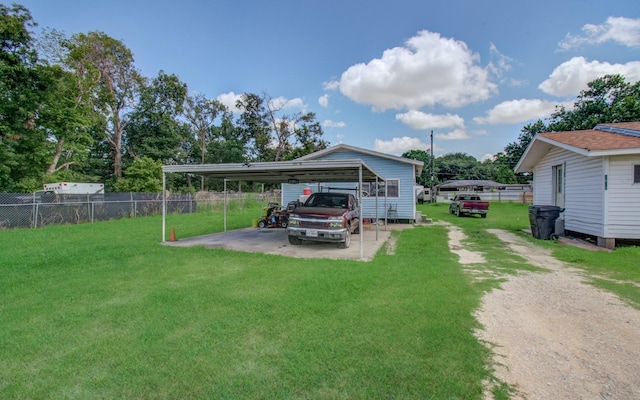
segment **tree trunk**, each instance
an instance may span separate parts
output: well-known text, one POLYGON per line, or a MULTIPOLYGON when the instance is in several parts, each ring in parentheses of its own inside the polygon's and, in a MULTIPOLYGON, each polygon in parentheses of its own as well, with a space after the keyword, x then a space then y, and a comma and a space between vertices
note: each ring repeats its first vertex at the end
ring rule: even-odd
POLYGON ((114 172, 114 176, 118 179, 122 177, 122 156, 121 149, 122 135, 122 131, 123 127, 121 125, 119 116, 117 112, 114 112, 114 117, 113 136, 111 140, 113 150, 114 172))
POLYGON ((56 147, 56 151, 53 157, 52 163, 49 166, 47 170, 46 174, 49 175, 53 174, 56 170, 56 167, 62 154, 64 142, 64 138, 60 138, 57 143, 56 147))

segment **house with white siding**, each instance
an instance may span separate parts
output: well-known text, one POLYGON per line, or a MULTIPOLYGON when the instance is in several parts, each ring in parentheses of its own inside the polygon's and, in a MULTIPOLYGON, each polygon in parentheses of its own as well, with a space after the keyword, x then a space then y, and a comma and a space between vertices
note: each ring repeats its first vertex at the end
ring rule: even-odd
MULTIPOLYGON (((423 162, 342 144, 341 144, 300 157, 295 161, 316 160, 345 160, 360 159, 380 176, 384 179, 378 182, 363 182, 363 197, 361 203, 362 215, 363 219, 373 219, 377 215, 379 219, 391 219, 401 221, 414 221, 416 217, 416 196, 414 188, 416 184, 416 177, 422 173, 423 162)), ((342 191, 352 193, 357 196, 358 182, 349 183, 341 182, 300 182, 296 184, 282 183, 282 204, 285 205, 292 201, 303 199, 305 195, 311 192, 342 191)))
POLYGON ((589 130, 543 133, 536 134, 514 169, 516 173, 533 173, 533 205, 555 205, 565 209, 556 226, 556 233, 574 232, 596 237, 599 246, 614 248, 617 239, 640 239, 640 122, 601 124, 589 130))

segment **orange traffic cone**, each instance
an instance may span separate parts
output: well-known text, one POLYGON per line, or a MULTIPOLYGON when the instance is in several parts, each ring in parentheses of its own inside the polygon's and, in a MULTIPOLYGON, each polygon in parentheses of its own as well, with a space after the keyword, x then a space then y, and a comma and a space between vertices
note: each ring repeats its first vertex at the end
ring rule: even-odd
POLYGON ((175 241, 177 240, 176 237, 174 228, 172 226, 170 234, 170 238, 169 241, 175 241))

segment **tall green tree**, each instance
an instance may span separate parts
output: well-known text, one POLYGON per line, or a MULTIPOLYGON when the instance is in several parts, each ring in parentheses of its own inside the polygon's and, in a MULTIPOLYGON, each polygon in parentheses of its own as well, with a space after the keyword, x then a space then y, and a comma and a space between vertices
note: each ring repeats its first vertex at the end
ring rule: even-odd
POLYGON ((448 180, 467 180, 484 179, 479 167, 480 167, 480 162, 474 157, 465 153, 455 152, 438 157, 436 164, 436 175, 439 182, 444 182, 448 180))
MULTIPOLYGON (((432 161, 430 153, 424 150, 411 150, 400 155, 405 158, 412 159, 424 162, 424 166, 421 175, 417 177, 417 183, 426 187, 430 187, 431 183, 431 161, 432 161)), ((435 179, 437 179, 435 173, 435 163, 434 166, 434 185, 441 183, 435 179)))
POLYGON ((80 91, 91 93, 95 109, 106 119, 105 130, 98 139, 108 145, 110 162, 112 162, 113 176, 116 180, 122 176, 123 137, 128 121, 128 114, 135 106, 141 89, 144 83, 144 79, 135 67, 133 54, 122 42, 112 38, 104 33, 94 31, 86 34, 82 33, 73 35, 69 45, 69 56, 67 62, 79 78, 78 81, 84 85, 80 91))
POLYGON ((311 112, 300 116, 299 122, 302 122, 294 126, 295 142, 288 154, 283 155, 283 159, 290 160, 321 150, 325 149, 329 146, 329 142, 323 139, 323 131, 321 125, 316 119, 315 113, 311 112))
MULTIPOLYGON (((522 128, 517 141, 509 143, 505 148, 502 156, 496 156, 502 164, 513 170, 517 164, 536 134, 547 131, 547 127, 542 120, 539 120, 534 123, 526 125, 522 128)), ((531 178, 522 176, 518 176, 518 183, 525 183, 531 178)))
POLYGON ((52 181, 57 179, 57 175, 74 176, 81 180, 92 180, 91 176, 82 178, 94 139, 92 133, 104 125, 102 117, 94 110, 91 93, 98 84, 97 79, 90 79, 86 81, 84 76, 75 73, 69 62, 71 39, 65 33, 52 29, 45 29, 36 42, 40 59, 48 66, 53 83, 49 96, 40 111, 39 118, 42 128, 46 130, 47 139, 53 146, 49 167, 46 172, 46 181, 52 181))
POLYGON ((114 186, 114 190, 121 192, 129 192, 156 193, 162 191, 162 162, 155 160, 145 156, 137 158, 133 161, 132 165, 127 168, 122 178, 118 180, 114 186))
POLYGON ((51 78, 51 88, 46 92, 47 96, 40 109, 38 118, 41 129, 45 130, 47 141, 50 145, 50 152, 48 156, 49 164, 46 170, 46 175, 52 178, 57 173, 63 169, 69 169, 79 163, 80 168, 73 168, 77 173, 81 173, 82 167, 89 156, 89 149, 93 142, 91 131, 97 117, 88 101, 79 100, 74 75, 62 69, 58 66, 51 66, 46 68, 51 78))
POLYGON ((31 191, 41 184, 41 177, 46 166, 45 133, 37 127, 37 119, 39 110, 50 84, 50 78, 37 63, 37 55, 30 29, 36 26, 29 11, 21 5, 7 6, 0 4, 0 161, 0 191, 31 191))
MULTIPOLYGON (((246 145, 241 129, 236 126, 233 121, 233 113, 227 110, 222 112, 220 125, 216 125, 211 128, 211 136, 213 139, 207 145, 206 162, 215 164, 222 163, 238 163, 246 161, 247 153, 246 145)), ((218 178, 205 180, 206 187, 215 190, 223 190, 223 185, 218 178)))
POLYGON ((185 101, 187 97, 187 86, 174 74, 170 75, 161 70, 158 75, 149 84, 142 87, 139 101, 135 109, 129 116, 129 122, 125 129, 125 154, 130 162, 140 157, 145 156, 157 161, 168 164, 185 163, 186 157, 182 152, 184 140, 188 140, 190 130, 188 125, 181 120, 185 101))
MULTIPOLYGON (((219 101, 215 99, 209 99, 203 94, 200 93, 186 98, 186 103, 184 115, 190 124, 193 135, 194 142, 193 151, 199 151, 199 160, 201 164, 205 164, 208 145, 215 139, 213 135, 213 129, 218 118, 227 108, 219 101)), ((205 178, 202 175, 201 182, 201 189, 204 189, 205 178)))
POLYGON ((326 147, 329 143, 322 139, 323 133, 322 127, 316 120, 316 115, 312 112, 287 114, 283 112, 285 106, 280 100, 271 98, 267 93, 262 96, 245 92, 235 106, 243 111, 237 122, 249 144, 250 154, 257 161, 278 161, 295 158, 326 147))
MULTIPOLYGON (((627 82, 624 76, 618 75, 606 75, 588 83, 588 88, 582 91, 571 109, 559 105, 546 123, 541 120, 523 127, 517 141, 508 144, 504 150, 504 157, 501 157, 501 162, 513 169, 536 134, 543 132, 551 132, 593 129, 597 124, 636 121, 640 120, 640 82, 632 83, 627 82)), ((526 183, 531 177, 520 174, 516 177, 519 183, 526 183)))
POLYGON ((256 161, 274 161, 275 157, 271 143, 271 133, 265 100, 258 95, 251 93, 243 93, 235 106, 242 111, 237 121, 237 126, 241 129, 242 135, 246 141, 249 152, 248 156, 256 161))
MULTIPOLYGON (((508 156, 504 153, 499 153, 495 155, 493 160, 487 160, 482 163, 488 176, 491 176, 488 179, 501 183, 508 184, 513 184, 518 183, 518 181, 509 160, 508 156)), ((526 183, 525 181, 520 183, 526 183)))
POLYGON ((211 128, 211 137, 215 140, 211 140, 207 145, 206 163, 237 163, 245 161, 246 157, 246 149, 242 134, 239 128, 234 125, 233 120, 233 114, 227 110, 223 110, 221 117, 221 124, 211 128))
POLYGON ((560 131, 583 130, 591 129, 598 124, 605 123, 636 121, 640 120, 640 81, 633 84, 626 81, 625 77, 619 74, 602 76, 590 82, 586 90, 582 90, 571 110, 560 106, 557 111, 551 115, 546 131, 560 131))

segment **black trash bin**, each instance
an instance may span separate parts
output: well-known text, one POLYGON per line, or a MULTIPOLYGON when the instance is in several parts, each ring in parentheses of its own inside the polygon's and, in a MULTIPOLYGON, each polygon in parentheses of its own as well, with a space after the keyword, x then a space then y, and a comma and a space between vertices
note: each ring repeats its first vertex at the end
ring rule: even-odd
POLYGON ((559 216, 564 210, 563 208, 557 206, 545 205, 534 205, 529 207, 529 216, 531 231, 534 238, 546 240, 550 240, 555 231, 555 222, 559 216))

